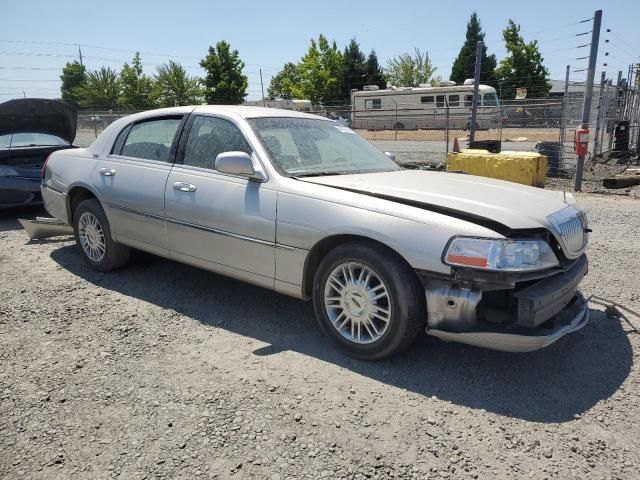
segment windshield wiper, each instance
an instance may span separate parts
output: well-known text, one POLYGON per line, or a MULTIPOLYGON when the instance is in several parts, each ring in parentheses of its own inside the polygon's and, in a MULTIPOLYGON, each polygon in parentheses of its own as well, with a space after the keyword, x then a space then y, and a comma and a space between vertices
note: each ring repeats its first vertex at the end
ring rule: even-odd
POLYGON ((296 179, 299 178, 307 177, 320 176, 329 176, 340 175, 348 173, 352 173, 350 172, 332 171, 323 171, 319 172, 307 172, 291 176, 296 179))

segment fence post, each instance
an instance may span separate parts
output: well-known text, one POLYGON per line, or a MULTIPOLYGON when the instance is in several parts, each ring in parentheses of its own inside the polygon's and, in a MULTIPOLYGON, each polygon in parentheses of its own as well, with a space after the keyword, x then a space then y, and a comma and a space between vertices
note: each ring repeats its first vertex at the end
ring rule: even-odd
POLYGON ((475 66, 474 77, 474 86, 472 104, 472 108, 470 125, 469 146, 475 141, 475 129, 477 113, 479 91, 479 87, 481 67, 481 62, 483 46, 483 42, 478 40, 476 50, 475 66))
POLYGON ((618 76, 616 85, 614 101, 615 101, 615 121, 609 121, 607 125, 607 129, 609 134, 608 139, 608 148, 609 152, 612 148, 616 121, 620 119, 622 115, 622 106, 620 100, 620 91, 622 83, 622 73, 621 69, 618 73, 618 76))
POLYGON ((566 118, 566 113, 568 101, 568 93, 570 70, 570 65, 567 65, 566 68, 565 81, 564 92, 561 110, 560 128, 559 135, 559 143, 560 143, 558 155, 558 166, 559 170, 562 170, 564 166, 564 146, 565 140, 566 118))
POLYGON ((444 96, 445 102, 445 109, 446 107, 445 116, 445 167, 448 161, 449 143, 449 116, 450 112, 449 111, 449 107, 448 96, 446 95, 444 96))
POLYGON ((593 157, 599 156, 600 140, 600 131, 602 122, 603 114, 603 98, 606 79, 606 72, 602 70, 601 76, 599 94, 598 103, 596 111, 596 125, 595 129, 594 140, 593 157))
MULTIPOLYGON (((597 57, 601 24, 602 14, 602 10, 597 10, 594 14, 591 43, 590 44, 590 49, 588 70, 586 88, 584 99, 582 117, 582 128, 588 128, 589 124, 593 86, 597 57)), ((574 188, 577 192, 581 191, 585 156, 579 154, 577 161, 574 188)))

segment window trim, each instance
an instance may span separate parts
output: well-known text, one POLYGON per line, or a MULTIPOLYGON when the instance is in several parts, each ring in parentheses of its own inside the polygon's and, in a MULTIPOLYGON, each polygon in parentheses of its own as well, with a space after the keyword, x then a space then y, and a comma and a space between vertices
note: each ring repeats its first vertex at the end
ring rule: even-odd
POLYGON ((435 103, 435 96, 433 95, 425 95, 420 97, 420 103, 424 105, 434 105, 435 103), (425 101, 425 99, 429 99, 428 98, 432 99, 429 101, 425 101))
POLYGON ((436 108, 446 108, 447 100, 447 95, 443 93, 444 94, 436 95, 435 98, 435 104, 436 108), (442 100, 437 100, 440 98, 442 100))
POLYGON ((449 107, 456 107, 460 106, 460 94, 450 94, 447 99, 449 104, 449 107), (455 105, 454 102, 453 104, 451 99, 452 97, 456 97, 457 99, 455 105))
POLYGON ((160 164, 166 164, 170 165, 175 164, 177 147, 188 116, 184 114, 178 114, 176 115, 164 115, 144 118, 130 123, 123 128, 117 135, 109 155, 116 156, 127 159, 133 159, 139 161, 148 161, 160 164), (170 147, 167 161, 162 161, 125 155, 122 154, 123 148, 134 126, 139 124, 168 119, 179 119, 180 121, 170 147))

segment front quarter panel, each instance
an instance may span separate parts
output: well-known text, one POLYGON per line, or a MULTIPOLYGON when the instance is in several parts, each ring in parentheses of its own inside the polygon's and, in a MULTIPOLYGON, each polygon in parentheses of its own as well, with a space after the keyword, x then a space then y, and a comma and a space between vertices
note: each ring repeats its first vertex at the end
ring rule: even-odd
MULTIPOLYGON (((442 263, 441 258, 445 247, 452 236, 463 235, 502 238, 500 234, 481 226, 445 215, 360 194, 292 179, 283 179, 278 199, 277 240, 279 244, 310 252, 320 240, 337 235, 356 235, 382 243, 401 255, 413 268, 446 274, 450 273, 450 267, 442 263)), ((279 279, 301 285, 304 265, 290 266, 277 269, 281 272, 286 271, 289 277, 279 279)))

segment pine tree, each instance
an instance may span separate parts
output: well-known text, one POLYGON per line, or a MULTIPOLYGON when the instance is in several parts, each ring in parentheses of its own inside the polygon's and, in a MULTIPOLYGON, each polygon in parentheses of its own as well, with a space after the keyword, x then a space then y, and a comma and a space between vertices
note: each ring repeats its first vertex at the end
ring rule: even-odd
POLYGON ((383 70, 380 66, 378 60, 375 50, 371 50, 366 62, 366 85, 376 85, 383 90, 387 86, 386 81, 383 70))
POLYGON ((205 99, 207 104, 239 104, 243 102, 248 84, 248 78, 241 73, 245 65, 240 59, 238 50, 231 50, 230 44, 225 41, 219 41, 215 47, 210 46, 207 56, 199 63, 206 72, 203 82, 205 89, 205 99))
MULTIPOLYGON (((475 70, 475 64, 476 46, 478 41, 484 41, 486 35, 482 30, 480 22, 475 11, 471 16, 467 24, 466 39, 458 55, 453 64, 450 79, 461 85, 467 79, 474 78, 475 70)), ((496 86, 497 85, 495 73, 496 65, 496 58, 494 54, 487 56, 487 47, 483 44, 481 63, 480 83, 485 85, 496 86)))
POLYGON ((520 26, 509 20, 508 26, 503 32, 506 50, 510 53, 502 60, 496 72, 496 76, 501 84, 502 98, 507 99, 515 99, 516 88, 523 87, 527 89, 527 97, 533 98, 538 97, 546 97, 552 86, 547 81, 549 71, 542 63, 544 59, 539 52, 537 40, 526 43, 520 33, 520 26))
POLYGON ((345 48, 343 55, 342 87, 344 100, 348 103, 350 96, 351 89, 361 90, 366 83, 367 79, 367 65, 365 56, 360 49, 359 45, 355 39, 351 39, 350 43, 345 48))

